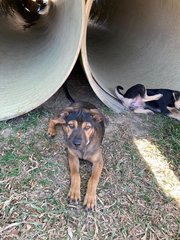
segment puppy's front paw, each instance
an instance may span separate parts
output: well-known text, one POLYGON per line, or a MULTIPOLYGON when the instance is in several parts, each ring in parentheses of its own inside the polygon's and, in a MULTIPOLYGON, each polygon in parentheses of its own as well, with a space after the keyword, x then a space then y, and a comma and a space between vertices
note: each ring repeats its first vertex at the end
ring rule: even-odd
POLYGON ((80 190, 77 186, 76 188, 70 188, 68 195, 70 202, 71 203, 79 203, 80 199, 80 190))
POLYGON ((54 137, 57 133, 55 128, 48 128, 48 136, 53 137, 54 137))
POLYGON ((146 110, 146 113, 151 115, 152 114, 153 116, 154 112, 150 110, 146 110))
POLYGON ((158 100, 163 97, 163 94, 157 94, 157 100, 158 100))
POLYGON ((83 204, 86 210, 94 210, 96 205, 96 194, 90 194, 86 193, 85 197, 84 202, 83 204))

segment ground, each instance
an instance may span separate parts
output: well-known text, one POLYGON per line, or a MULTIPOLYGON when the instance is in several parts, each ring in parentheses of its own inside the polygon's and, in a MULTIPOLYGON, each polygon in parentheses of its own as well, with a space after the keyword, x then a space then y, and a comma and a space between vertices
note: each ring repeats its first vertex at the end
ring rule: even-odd
MULTIPOLYGON (((179 169, 180 153, 180 124, 175 120, 158 115, 136 115, 130 112, 126 112, 119 114, 113 112, 104 105, 95 95, 88 84, 79 83, 76 74, 70 76, 69 87, 74 97, 89 101, 97 106, 106 116, 109 120, 102 146, 105 164, 97 191, 97 204, 96 211, 86 212, 82 206, 82 202, 78 205, 69 204, 67 197, 70 181, 69 170, 63 133, 59 126, 58 135, 51 139, 47 136, 47 128, 49 119, 70 103, 61 89, 47 102, 35 110, 23 116, 4 122, 0 122, 0 239, 6 240, 15 239, 29 240, 34 239, 42 240, 49 239, 90 240, 95 239, 100 240, 143 239, 159 239, 176 240, 180 239, 180 185, 179 181, 180 173, 179 169), (77 86, 76 94, 71 90, 77 86), (73 81, 77 82, 73 86, 73 81)), ((85 161, 81 161, 80 169, 82 181, 81 191, 82 201, 85 194, 87 182, 91 172, 91 164, 85 161)))

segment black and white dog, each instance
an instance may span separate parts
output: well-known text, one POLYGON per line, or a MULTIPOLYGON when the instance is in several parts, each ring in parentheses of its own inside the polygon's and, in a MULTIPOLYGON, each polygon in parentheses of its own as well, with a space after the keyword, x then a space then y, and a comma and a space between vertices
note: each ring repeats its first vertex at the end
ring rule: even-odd
POLYGON ((170 117, 180 120, 180 92, 178 91, 167 89, 145 89, 145 86, 141 84, 137 84, 128 89, 124 95, 120 91, 124 89, 120 86, 115 87, 115 93, 119 100, 121 104, 130 110, 134 111, 136 113, 146 113, 144 114, 150 113, 159 112, 170 117))

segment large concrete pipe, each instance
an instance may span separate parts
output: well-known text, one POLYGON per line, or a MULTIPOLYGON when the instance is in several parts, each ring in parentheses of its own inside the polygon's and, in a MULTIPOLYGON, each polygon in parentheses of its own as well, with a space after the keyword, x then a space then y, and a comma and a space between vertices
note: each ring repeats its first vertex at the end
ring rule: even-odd
POLYGON ((126 90, 133 85, 137 83, 142 83, 148 88, 167 88, 180 90, 180 0, 89 0, 86 3, 86 18, 87 30, 83 40, 82 49, 82 58, 85 71, 91 85, 97 95, 108 106, 117 111, 121 111, 120 104, 114 99, 114 89, 116 85, 121 85, 126 90))
POLYGON ((84 26, 84 0, 0 0, 0 120, 9 119, 27 112, 39 106, 49 98, 59 89, 70 73, 75 63, 79 53, 84 26))

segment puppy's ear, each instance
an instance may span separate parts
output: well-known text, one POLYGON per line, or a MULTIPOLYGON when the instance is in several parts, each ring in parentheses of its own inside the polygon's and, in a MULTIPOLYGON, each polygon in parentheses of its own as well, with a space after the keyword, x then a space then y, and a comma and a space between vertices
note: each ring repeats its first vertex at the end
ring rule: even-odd
POLYGON ((179 100, 180 98, 180 93, 178 92, 173 92, 173 96, 175 101, 179 100))
POLYGON ((90 109, 89 113, 90 113, 92 117, 95 122, 102 122, 103 121, 105 125, 108 125, 108 119, 102 114, 100 110, 96 109, 90 109))
POLYGON ((66 119, 71 112, 73 112, 73 108, 72 107, 68 107, 66 108, 57 116, 58 118, 59 123, 61 124, 65 124, 66 123, 66 119))

